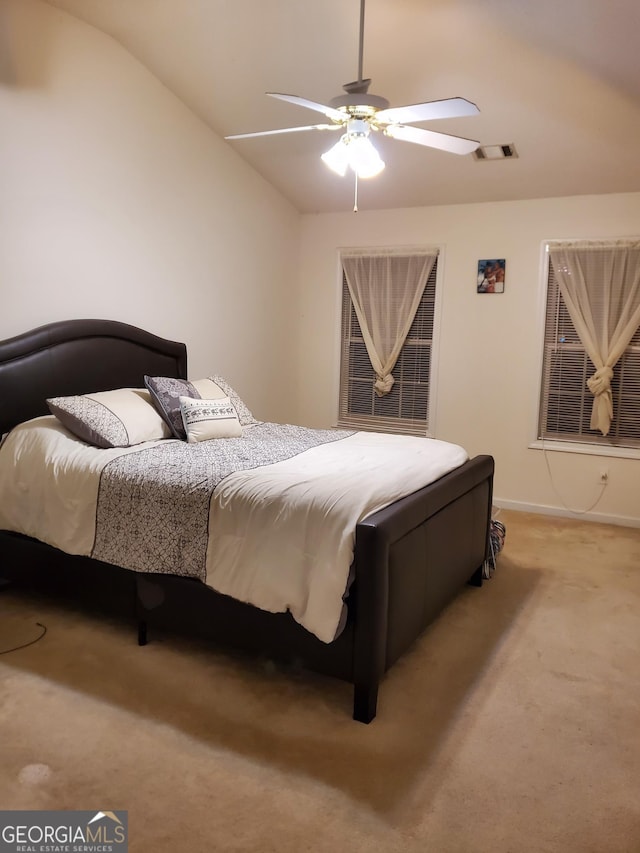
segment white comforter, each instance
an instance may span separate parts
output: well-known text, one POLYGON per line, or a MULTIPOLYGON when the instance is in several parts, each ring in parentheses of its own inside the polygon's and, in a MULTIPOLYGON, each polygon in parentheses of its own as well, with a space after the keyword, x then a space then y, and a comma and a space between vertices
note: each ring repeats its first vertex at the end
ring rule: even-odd
MULTIPOLYGON (((339 624, 353 553, 356 523, 368 515, 430 483, 467 461, 468 456, 460 446, 432 439, 359 432, 342 439, 308 449, 284 461, 232 473, 219 483, 211 495, 204 571, 206 583, 218 591, 271 612, 289 611, 299 623, 326 643, 334 639, 339 624)), ((124 449, 95 449, 74 438, 52 417, 41 417, 15 428, 0 449, 0 528, 26 534, 72 554, 93 555, 101 472, 109 462, 128 454, 165 443, 157 442, 124 449)), ((119 564, 136 570, 125 558, 119 564)))

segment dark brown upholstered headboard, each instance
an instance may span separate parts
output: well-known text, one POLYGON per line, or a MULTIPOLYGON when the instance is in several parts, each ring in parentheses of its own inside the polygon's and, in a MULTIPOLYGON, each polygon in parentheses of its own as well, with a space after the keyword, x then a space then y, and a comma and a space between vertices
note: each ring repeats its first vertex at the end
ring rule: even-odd
POLYGON ((0 434, 7 432, 18 423, 48 413, 46 399, 55 396, 64 396, 127 387, 144 387, 144 374, 187 378, 187 354, 185 344, 164 339, 131 325, 111 320, 80 319, 50 323, 0 343, 0 434))

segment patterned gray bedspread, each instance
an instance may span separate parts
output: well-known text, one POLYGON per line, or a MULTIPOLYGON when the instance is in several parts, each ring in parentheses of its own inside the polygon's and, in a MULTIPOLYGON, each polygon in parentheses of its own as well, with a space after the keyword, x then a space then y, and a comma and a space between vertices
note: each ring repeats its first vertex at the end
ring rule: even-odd
POLYGON ((211 497, 217 485, 232 472, 265 466, 288 459, 316 446, 340 440, 354 433, 346 431, 310 429, 292 425, 262 423, 246 429, 242 438, 211 440, 194 445, 179 441, 164 441, 153 447, 126 454, 108 463, 102 472, 98 496, 95 540, 91 557, 140 572, 175 574, 206 581, 206 558, 211 497))

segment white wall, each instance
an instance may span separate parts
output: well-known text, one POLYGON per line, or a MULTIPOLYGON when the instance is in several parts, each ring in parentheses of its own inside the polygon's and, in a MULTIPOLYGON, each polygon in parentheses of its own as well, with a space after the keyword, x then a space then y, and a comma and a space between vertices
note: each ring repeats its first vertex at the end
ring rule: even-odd
POLYGON ((640 235, 640 194, 631 194, 423 208, 308 216, 303 217, 301 244, 298 395, 298 421, 319 427, 335 423, 337 407, 340 321, 338 247, 351 246, 436 245, 442 246, 442 306, 434 436, 464 445, 471 455, 490 452, 496 459, 495 499, 498 504, 518 508, 565 513, 565 507, 585 511, 602 492, 597 482, 601 468, 609 468, 609 482, 597 506, 587 517, 640 526, 640 460, 553 452, 546 454, 559 497, 551 481, 542 451, 527 448, 534 437, 541 349, 541 246, 545 239, 640 235), (495 257, 506 258, 506 287, 503 295, 476 294, 477 260, 495 257))
POLYGON ((189 344, 191 377, 217 372, 228 377, 259 418, 279 420, 290 419, 294 373, 287 342, 298 240, 299 214, 122 47, 106 35, 37 0, 0 0, 0 339, 45 323, 72 317, 102 317, 125 321, 189 344))

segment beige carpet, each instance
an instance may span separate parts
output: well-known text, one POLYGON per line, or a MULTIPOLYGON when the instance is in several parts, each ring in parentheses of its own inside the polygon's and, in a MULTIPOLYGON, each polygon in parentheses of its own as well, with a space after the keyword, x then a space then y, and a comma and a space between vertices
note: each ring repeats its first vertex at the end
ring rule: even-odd
POLYGON ((479 590, 469 586, 382 682, 378 717, 369 727, 351 721, 351 689, 347 684, 254 662, 167 635, 140 649, 131 628, 9 590, 0 593, 0 650, 29 641, 44 623, 48 634, 38 643, 0 657, 0 809, 128 809, 130 850, 139 853, 207 851, 398 853, 637 853, 640 849, 640 530, 502 511, 508 534, 495 576, 479 590))

